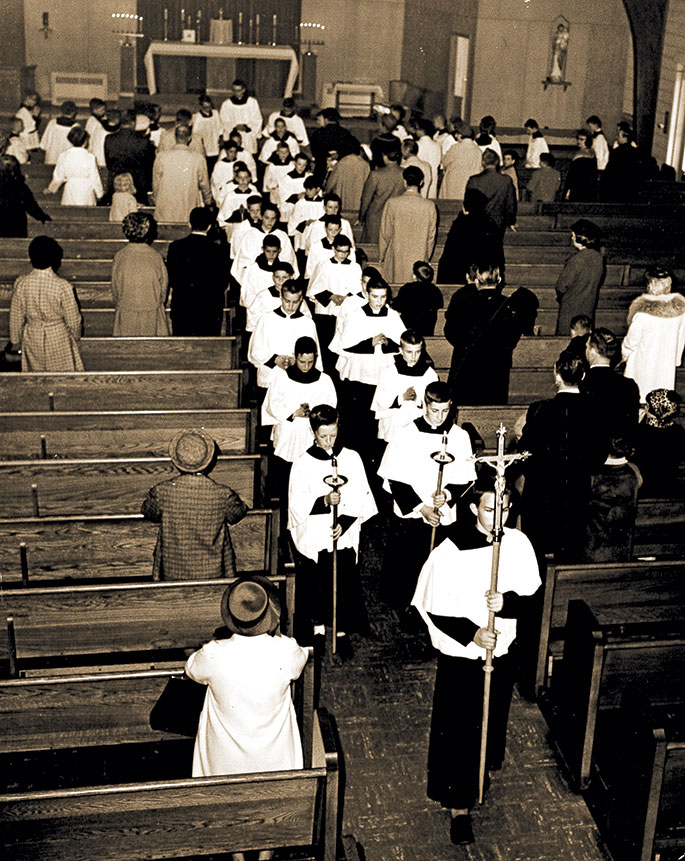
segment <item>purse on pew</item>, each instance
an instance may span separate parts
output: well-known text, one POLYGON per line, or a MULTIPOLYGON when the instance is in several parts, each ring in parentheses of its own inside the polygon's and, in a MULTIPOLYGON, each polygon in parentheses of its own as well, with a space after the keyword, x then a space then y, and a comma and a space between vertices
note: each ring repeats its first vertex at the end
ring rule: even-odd
POLYGON ((180 676, 171 676, 150 713, 150 726, 154 730, 190 736, 195 736, 197 733, 200 715, 204 704, 207 686, 196 682, 184 675, 180 676))

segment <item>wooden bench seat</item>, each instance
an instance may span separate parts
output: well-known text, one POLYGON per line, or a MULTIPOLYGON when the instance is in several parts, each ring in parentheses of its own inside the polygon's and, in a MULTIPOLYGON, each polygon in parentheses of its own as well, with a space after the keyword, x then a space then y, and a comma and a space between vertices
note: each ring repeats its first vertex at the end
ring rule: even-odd
MULTIPOLYGON (((4 633, 0 650, 0 665, 4 667, 3 675, 17 677, 23 672, 33 673, 47 667, 66 664, 79 667, 184 661, 184 650, 200 648, 223 625, 220 612, 221 599, 231 578, 221 579, 49 586, 5 589, 0 597, 4 633)), ((294 572, 288 569, 281 573, 263 572, 279 589, 281 595, 283 631, 291 634, 295 609, 294 598, 294 572)))
POLYGON ((79 346, 85 369, 94 371, 145 370, 231 370, 239 367, 239 336, 221 337, 170 337, 148 338, 143 337, 121 338, 106 337, 81 339, 79 346))
MULTIPOLYGON (((192 739, 166 739, 157 744, 120 744, 113 747, 79 747, 70 755, 70 774, 80 766, 90 775, 101 775, 101 783, 57 788, 47 767, 42 789, 4 791, 0 798, 0 845, 15 858, 46 860, 106 858, 119 861, 210 855, 228 852, 288 848, 288 858, 333 861, 338 857, 358 859, 355 842, 339 838, 339 773, 341 752, 327 711, 313 708, 311 659, 301 681, 299 719, 303 740, 304 768, 299 770, 202 778, 189 778, 192 739), (103 782, 112 773, 119 782, 103 782)), ((163 678, 104 680, 84 677, 82 681, 66 680, 61 683, 74 692, 74 703, 84 702, 89 715, 119 715, 119 697, 130 700, 144 720, 157 698, 163 678), (118 693, 126 683, 130 690, 118 693)), ((52 700, 56 682, 47 679, 45 691, 27 681, 25 698, 52 700)), ((69 709, 59 709, 68 697, 63 691, 58 701, 58 717, 65 713, 69 724, 69 709)), ((38 755, 37 764, 52 764, 48 751, 38 755)), ((155 733, 147 728, 146 739, 155 739, 155 733)), ((19 692, 22 681, 15 681, 13 690, 19 692)), ((113 735, 125 734, 117 724, 113 735)), ((13 776, 4 769, 5 783, 13 776)), ((45 725, 45 711, 38 714, 45 725)))
MULTIPOLYGON (((59 218, 43 225, 29 219, 28 232, 29 240, 39 235, 51 235, 61 243, 65 239, 119 239, 123 237, 122 224, 99 218, 59 218)), ((188 236, 188 226, 180 224, 158 223, 158 240, 165 241, 171 241, 188 236)))
POLYGON ((682 802, 685 792, 685 702, 663 705, 649 702, 646 698, 625 693, 622 698, 621 709, 603 713, 598 723, 591 782, 585 794, 585 799, 597 823, 603 840, 613 857, 633 861, 652 861, 657 857, 681 857, 685 849, 685 809, 682 802))
MULTIPOLYGON (((116 231, 113 236, 100 238, 59 236, 58 241, 62 248, 65 259, 87 260, 92 259, 112 259, 117 252, 129 244, 123 235, 120 225, 113 225, 116 231)), ((17 258, 28 260, 28 248, 32 240, 28 238, 4 238, 2 245, 2 257, 17 258)), ((166 258, 168 250, 169 241, 165 239, 158 239, 150 246, 166 258)))
POLYGON ((0 373, 0 402, 4 412, 45 411, 49 410, 70 411, 110 410, 114 404, 119 410, 203 409, 229 409, 241 406, 244 372, 240 370, 176 370, 134 371, 0 373))
MULTIPOLYGON (((0 520, 0 576, 5 587, 54 585, 59 583, 118 582, 130 579, 152 580, 152 561, 159 525, 143 519, 141 513, 113 515, 54 516, 38 518, 13 518, 0 520)), ((229 527, 235 554, 238 573, 275 572, 278 568, 278 513, 270 510, 251 509, 240 522, 229 527)))
MULTIPOLYGON (((124 458, 0 461, 0 482, 3 492, 0 502, 0 518, 61 515, 137 513, 150 487, 177 474, 168 457, 124 458)), ((210 475, 216 482, 231 486, 250 508, 261 506, 263 500, 266 474, 266 458, 258 454, 220 455, 210 475)))
POLYGON ((549 559, 547 566, 536 675, 536 688, 540 691, 547 689, 556 671, 556 664, 563 651, 567 627, 569 602, 575 599, 583 600, 605 621, 620 624, 646 619, 653 621, 667 621, 682 618, 685 610, 685 561, 635 561, 627 563, 611 563, 558 565, 549 559))
POLYGON ((257 418, 255 409, 239 408, 226 410, 197 411, 197 410, 65 412, 0 413, 0 459, 93 458, 104 456, 162 456, 168 453, 169 442, 178 432, 191 427, 203 427, 215 440, 221 452, 239 454, 254 452, 257 418))
MULTIPOLYGON (((83 325, 83 335, 88 338, 99 338, 112 336, 115 313, 114 307, 86 307, 82 301, 81 310, 83 325)), ((9 309, 0 307, 0 338, 9 339, 9 309)), ((230 333, 230 319, 232 312, 232 308, 224 308, 223 314, 227 333, 230 333)), ((167 310, 167 318, 171 313, 167 310)))
POLYGON ((638 615, 639 621, 619 623, 611 620, 611 614, 591 610, 583 600, 572 600, 568 606, 563 657, 539 703, 550 729, 552 742, 568 773, 574 789, 585 789, 590 782, 597 727, 603 711, 620 709, 622 694, 628 691, 641 694, 657 702, 670 702, 685 690, 685 621, 681 613, 674 622, 655 621, 643 610, 638 615))

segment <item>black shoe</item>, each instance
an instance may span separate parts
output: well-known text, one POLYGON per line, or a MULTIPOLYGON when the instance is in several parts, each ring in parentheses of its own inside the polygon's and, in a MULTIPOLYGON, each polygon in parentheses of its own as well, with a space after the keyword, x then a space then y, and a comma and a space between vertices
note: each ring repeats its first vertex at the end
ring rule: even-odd
POLYGON ((354 653, 349 635, 345 635, 336 637, 336 654, 333 656, 338 662, 343 663, 349 661, 354 657, 354 653))
POLYGON ((450 828, 450 838, 452 843, 456 845, 466 845, 474 842, 474 835, 472 829, 470 814, 464 814, 452 817, 450 828))

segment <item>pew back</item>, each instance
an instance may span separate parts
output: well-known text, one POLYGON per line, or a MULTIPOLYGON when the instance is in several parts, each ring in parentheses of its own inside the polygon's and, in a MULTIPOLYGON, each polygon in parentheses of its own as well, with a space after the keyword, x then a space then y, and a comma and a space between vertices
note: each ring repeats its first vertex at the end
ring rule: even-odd
MULTIPOLYGON (((135 458, 69 459, 53 461, 45 460, 28 460, 0 461, 0 479, 4 492, 0 500, 0 518, 56 515, 137 513, 150 487, 177 474, 168 457, 141 457, 135 458)), ((250 508, 259 506, 264 498, 266 471, 266 459, 258 454, 220 455, 210 476, 215 482, 232 487, 250 508)))
POLYGON ((193 427, 201 427, 213 437, 222 453, 247 453, 255 451, 256 411, 244 408, 223 410, 188 410, 61 412, 0 413, 0 459, 95 458, 108 455, 135 456, 164 456, 168 451, 170 441, 182 430, 193 427))
POLYGON ((78 344, 85 369, 91 371, 192 370, 233 370, 239 368, 239 335, 222 337, 123 337, 83 338, 78 344))
MULTIPOLYGON (((0 576, 5 587, 19 585, 55 585, 59 583, 119 582, 134 579, 151 579, 153 555, 159 529, 158 524, 144 520, 141 514, 123 515, 93 515, 0 520, 0 576)), ((278 515, 273 510, 250 510, 240 522, 229 527, 236 558, 237 573, 275 573, 278 569, 278 515)))
POLYGON ((240 406, 243 381, 243 370, 218 370, 158 371, 0 373, 0 402, 4 412, 111 410, 113 403, 121 410, 198 409, 200 410, 236 408, 240 406))
POLYGON ((562 654, 569 602, 574 599, 583 599, 605 622, 617 624, 641 621, 666 621, 682 618, 685 605, 685 561, 638 561, 623 563, 556 565, 552 560, 548 560, 536 674, 536 688, 540 691, 548 687, 552 673, 553 662, 562 654))

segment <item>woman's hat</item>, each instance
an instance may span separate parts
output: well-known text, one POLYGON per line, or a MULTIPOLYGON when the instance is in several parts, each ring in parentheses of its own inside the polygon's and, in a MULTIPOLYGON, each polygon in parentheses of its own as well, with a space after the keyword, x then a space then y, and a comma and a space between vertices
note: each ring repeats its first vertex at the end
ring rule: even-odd
POLYGON ((651 426, 660 428, 664 428, 674 424, 679 413, 681 401, 681 397, 676 391, 663 388, 659 388, 649 392, 646 397, 646 402, 645 421, 651 426))
POLYGON ((280 603, 271 583, 266 577, 256 575, 249 578, 240 579, 226 589, 222 597, 221 606, 221 614, 224 622, 229 631, 246 636, 256 636, 274 631, 280 621, 280 603))
POLYGON ((214 439, 204 431, 200 429, 181 430, 171 441, 169 447, 169 457, 176 468, 182 473, 200 472, 207 468, 214 458, 216 447, 214 439))

